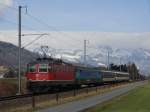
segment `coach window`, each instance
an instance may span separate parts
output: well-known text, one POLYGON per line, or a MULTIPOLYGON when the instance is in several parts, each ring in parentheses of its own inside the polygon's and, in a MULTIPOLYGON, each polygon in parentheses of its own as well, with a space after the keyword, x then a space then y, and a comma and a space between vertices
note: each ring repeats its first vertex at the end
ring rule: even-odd
POLYGON ((47 66, 48 68, 48 65, 46 64, 40 64, 39 67, 39 72, 47 72, 48 70, 47 66))

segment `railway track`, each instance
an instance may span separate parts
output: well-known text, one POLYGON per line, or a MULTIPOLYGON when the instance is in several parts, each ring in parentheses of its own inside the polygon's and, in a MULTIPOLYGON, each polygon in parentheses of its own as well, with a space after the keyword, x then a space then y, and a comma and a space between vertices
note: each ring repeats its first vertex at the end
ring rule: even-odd
POLYGON ((34 95, 32 94, 23 94, 21 95, 17 95, 4 97, 0 97, 0 101, 15 100, 14 99, 22 98, 31 97, 34 95))

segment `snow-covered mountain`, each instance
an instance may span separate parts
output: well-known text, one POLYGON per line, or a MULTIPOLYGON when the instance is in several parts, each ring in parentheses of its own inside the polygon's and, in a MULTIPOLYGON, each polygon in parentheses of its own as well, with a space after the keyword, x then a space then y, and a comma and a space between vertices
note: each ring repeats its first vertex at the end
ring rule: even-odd
MULTIPOLYGON (((52 32, 47 31, 49 35, 45 35, 38 39, 37 40, 37 35, 33 36, 22 37, 22 47, 25 47, 25 49, 36 52, 39 51, 38 47, 43 46, 41 45, 49 46, 50 50, 49 51, 49 55, 52 55, 53 57, 62 58, 65 60, 72 62, 78 62, 83 63, 83 43, 85 39, 90 41, 87 44, 87 64, 90 64, 94 66, 99 66, 97 65, 106 66, 107 64, 108 56, 108 50, 110 57, 109 62, 119 64, 121 59, 121 63, 124 63, 135 62, 138 66, 142 72, 150 73, 150 60, 149 62, 150 56, 150 45, 149 47, 150 39, 150 32, 137 33, 117 32, 64 32, 50 31, 52 32), (33 43, 29 45, 32 41, 33 43)), ((18 39, 17 34, 19 34, 15 31, 1 31, 0 40, 1 41, 3 41, 11 43, 17 46, 18 44, 18 39)), ((35 34, 38 32, 28 31, 24 31, 21 33, 26 34, 35 34)))
MULTIPOLYGON (((140 49, 126 49, 112 48, 108 46, 98 46, 98 47, 87 49, 86 63, 93 66, 107 66, 108 62, 108 51, 109 53, 109 63, 122 64, 126 64, 130 62, 132 62, 136 63, 139 68, 141 72, 146 73, 150 73, 150 50, 146 49, 138 48, 140 49)), ((49 55, 51 55, 56 58, 62 58, 63 60, 75 63, 84 63, 83 54, 83 50, 79 50, 61 49, 53 50, 55 49, 51 50, 49 50, 49 55)))

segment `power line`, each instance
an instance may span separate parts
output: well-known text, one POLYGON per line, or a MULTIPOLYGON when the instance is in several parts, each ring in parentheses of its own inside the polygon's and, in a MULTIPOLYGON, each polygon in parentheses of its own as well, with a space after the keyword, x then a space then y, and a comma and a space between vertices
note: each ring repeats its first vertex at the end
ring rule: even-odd
POLYGON ((64 36, 68 36, 74 40, 80 42, 81 42, 81 40, 75 39, 70 36, 71 35, 66 34, 55 27, 53 26, 51 26, 47 24, 41 20, 35 17, 28 13, 27 15, 34 20, 43 25, 50 29, 53 29, 59 33, 63 34, 64 36))
MULTIPOLYGON (((53 29, 59 33, 60 33, 67 37, 69 36, 70 39, 71 37, 71 36, 67 34, 66 34, 63 32, 57 29, 56 27, 52 26, 49 25, 38 18, 35 17, 28 13, 24 13, 22 14, 26 15, 31 18, 35 21, 50 29, 53 29)), ((1 5, 4 5, 9 8, 14 10, 16 13, 18 10, 18 9, 14 7, 1 3, 1 5)), ((24 27, 25 26, 25 28, 27 28, 33 30, 33 28, 30 28, 26 26, 25 25, 21 25, 24 27)), ((73 38, 72 39, 79 42, 80 42, 81 45, 81 41, 77 39, 73 38)))
MULTIPOLYGON (((22 48, 25 48, 29 46, 35 42, 35 41, 39 40, 42 36, 39 37, 39 36, 33 40, 25 45, 23 45, 24 47, 22 48)), ((17 23, 9 20, 10 19, 2 18, 3 20, 8 22, 9 23, 17 25, 17 23)), ((36 35, 40 35, 38 34, 22 34, 22 36, 27 36, 34 35, 32 36, 36 35)), ((76 44, 74 45, 70 43, 66 43, 74 46, 76 46, 76 44)), ((22 26, 26 28, 27 28, 27 26, 23 25, 22 26)), ((47 36, 50 36, 50 34, 47 34, 47 36)), ((52 34, 51 37, 53 37, 52 34)), ((30 28, 30 29, 31 29, 32 28, 30 28)), ((38 33, 39 33, 39 32, 38 31, 38 33)), ((29 28, 29 27, 28 27, 28 28, 29 28)))
MULTIPOLYGON (((55 30, 60 33, 60 31, 54 27, 49 25, 34 17, 28 14, 29 17, 35 19, 33 20, 38 22, 38 23, 42 24, 47 27, 50 28, 51 28, 55 30)), ((43 35, 41 36, 39 36, 24 46, 23 48, 26 48, 27 47, 36 41, 40 39, 43 35)), ((14 25, 18 25, 18 23, 17 23, 5 18, 0 18, 3 20, 14 25)), ((4 5, 8 8, 11 8, 9 9, 16 11, 14 12, 18 12, 18 9, 15 8, 7 5, 6 4, 2 4, 2 2, 0 5, 4 5)), ((22 26, 22 27, 27 28, 33 30, 33 28, 23 25, 22 26)), ((24 13, 23 12, 23 14, 24 14, 24 13)), ((62 33, 62 32, 61 31, 61 33, 62 33)), ((74 38, 74 40, 75 40, 75 39, 74 38)), ((71 45, 72 45, 72 44, 71 43, 71 45)))
MULTIPOLYGON (((0 19, 2 20, 9 23, 14 25, 18 25, 19 24, 15 22, 10 20, 3 17, 1 18, 0 19)), ((22 25, 23 28, 28 28, 26 29, 32 30, 39 33, 39 31, 35 31, 35 29, 30 27, 26 25, 22 25)))
MULTIPOLYGON (((59 33, 65 35, 63 36, 68 37, 68 35, 67 35, 63 32, 62 32, 53 26, 51 26, 46 23, 35 17, 30 14, 26 13, 28 14, 24 13, 22 14, 29 16, 27 17, 33 18, 31 19, 37 22, 50 29, 53 29, 59 33)), ((15 8, 7 5, 6 4, 2 4, 4 5, 11 9, 12 9, 16 12, 19 10, 15 8)), ((13 22, 5 18, 5 22, 6 21, 12 24, 19 25, 15 22, 13 22)), ((22 27, 32 30, 36 30, 32 28, 25 25, 22 25, 22 27)), ((73 39, 74 40, 78 42, 82 42, 80 40, 73 38, 70 37, 72 36, 69 36, 69 39, 73 39)), ((36 37, 38 38, 34 39, 34 41, 30 42, 30 44, 37 40, 40 40, 38 39, 42 37, 36 37)), ((72 46, 72 44, 70 43, 66 43, 69 44, 72 46)), ((39 34, 39 31, 35 31, 38 32, 39 34)), ((54 36, 57 37, 59 36, 54 36)))
MULTIPOLYGON (((8 8, 12 9, 17 13, 18 13, 18 9, 14 7, 1 3, 0 4, 1 5, 3 5, 7 7, 8 8)), ((9 23, 17 25, 19 24, 3 17, 1 18, 0 19, 1 19, 8 22, 9 23)), ((35 29, 26 25, 22 24, 22 27, 25 28, 29 29, 30 30, 35 30, 35 29)), ((26 8, 26 13, 22 13, 25 15, 27 14, 27 10, 26 8)), ((16 19, 17 19, 17 18, 16 17, 16 19)), ((39 31, 38 30, 38 32, 39 32, 39 31)))
MULTIPOLYGON (((71 38, 71 36, 67 34, 66 34, 55 27, 53 26, 51 26, 39 19, 40 18, 35 17, 28 13, 22 13, 24 14, 31 18, 35 21, 36 21, 41 24, 45 26, 50 29, 53 29, 58 32, 66 36, 70 36, 68 37, 71 38)), ((14 10, 14 11, 18 12, 18 9, 14 7, 1 3, 0 4, 3 5, 4 5, 9 8, 14 10)), ((73 40, 77 40, 75 41, 82 42, 80 40, 72 38, 73 40)))
MULTIPOLYGON (((17 23, 5 18, 2 18, 3 20, 9 23, 16 25, 19 25, 17 23)), ((24 28, 26 28, 32 30, 39 33, 39 31, 35 31, 36 30, 28 26, 24 25, 21 26, 24 28)), ((67 43, 71 45, 73 44, 67 43)), ((57 37, 56 35, 55 37, 57 37)), ((74 46, 76 46, 75 44, 74 46)), ((41 31, 41 33, 42 33, 42 32, 41 31)), ((60 33, 60 32, 59 31, 59 33, 60 33)), ((51 36, 52 38, 52 35, 51 36)), ((79 42, 80 42, 80 41, 79 40, 79 42)))
POLYGON ((17 25, 17 23, 4 18, 0 18, 0 20, 1 20, 5 22, 9 23, 13 25, 17 25))
POLYGON ((31 34, 27 33, 29 34, 22 34, 22 36, 29 36, 42 35, 50 35, 47 33, 39 34, 35 33, 37 34, 31 34))
POLYGON ((36 38, 24 46, 22 47, 25 48, 33 43, 42 37, 43 36, 48 34, 42 34, 36 38))
MULTIPOLYGON (((17 26, 18 24, 17 23, 5 18, 0 18, 1 19, 4 21, 17 26)), ((40 35, 38 34, 22 34, 22 36, 37 35, 40 35)), ((27 27, 29 26, 22 25, 22 27, 27 28, 33 30, 35 29, 32 28, 27 27)), ((38 39, 40 38, 38 37, 37 37, 38 39)), ((36 30, 35 32, 37 32, 36 30)), ((40 33, 39 31, 38 33, 40 33)), ((44 34, 46 34, 45 32, 44 34)), ((47 35, 49 35, 48 33, 47 35)), ((35 40, 37 40, 36 38, 35 40)))

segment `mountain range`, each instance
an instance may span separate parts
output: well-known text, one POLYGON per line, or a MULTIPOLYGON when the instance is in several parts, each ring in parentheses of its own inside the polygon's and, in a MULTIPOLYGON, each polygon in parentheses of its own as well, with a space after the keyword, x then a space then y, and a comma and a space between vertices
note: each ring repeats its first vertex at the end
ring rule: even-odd
MULTIPOLYGON (((0 41, 0 65, 2 65, 12 67, 17 67, 18 63, 18 47, 10 43, 6 42, 4 42, 0 41)), ((28 50, 24 49, 22 49, 21 63, 23 67, 24 66, 30 61, 34 59, 37 55, 34 53, 28 50)))
MULTIPOLYGON (((138 67, 140 71, 141 72, 147 74, 147 75, 150 74, 150 50, 141 48, 134 49, 112 48, 108 46, 97 46, 99 47, 87 48, 86 64, 93 66, 107 66, 108 64, 108 51, 109 53, 109 65, 110 63, 119 64, 126 64, 134 62, 138 67)), ((17 66, 18 64, 18 47, 10 43, 0 41, 0 65, 13 66, 17 66)), ((55 58, 60 58, 64 60, 72 63, 84 63, 84 61, 83 50, 79 49, 74 50, 68 49, 50 49, 46 52, 49 56, 50 55, 55 58)), ((26 50, 28 49, 22 49, 22 65, 24 66, 29 62, 33 60, 38 57, 36 53, 32 51, 26 50)), ((39 53, 41 52, 40 50, 39 53)))
MULTIPOLYGON (((126 49, 112 48, 108 46, 98 46, 98 47, 87 49, 86 64, 94 66, 106 66, 111 63, 118 64, 124 64, 135 63, 140 71, 140 72, 148 75, 150 72, 150 50, 148 49, 139 48, 137 49, 126 49), (109 52, 109 57, 108 55, 109 52), (108 61, 109 59, 109 63, 108 61)), ((57 49, 59 50, 55 50, 55 56, 53 52, 50 52, 51 56, 53 54, 54 57, 61 58, 64 60, 76 63, 84 63, 83 55, 83 50, 73 50, 61 49, 57 49)))

